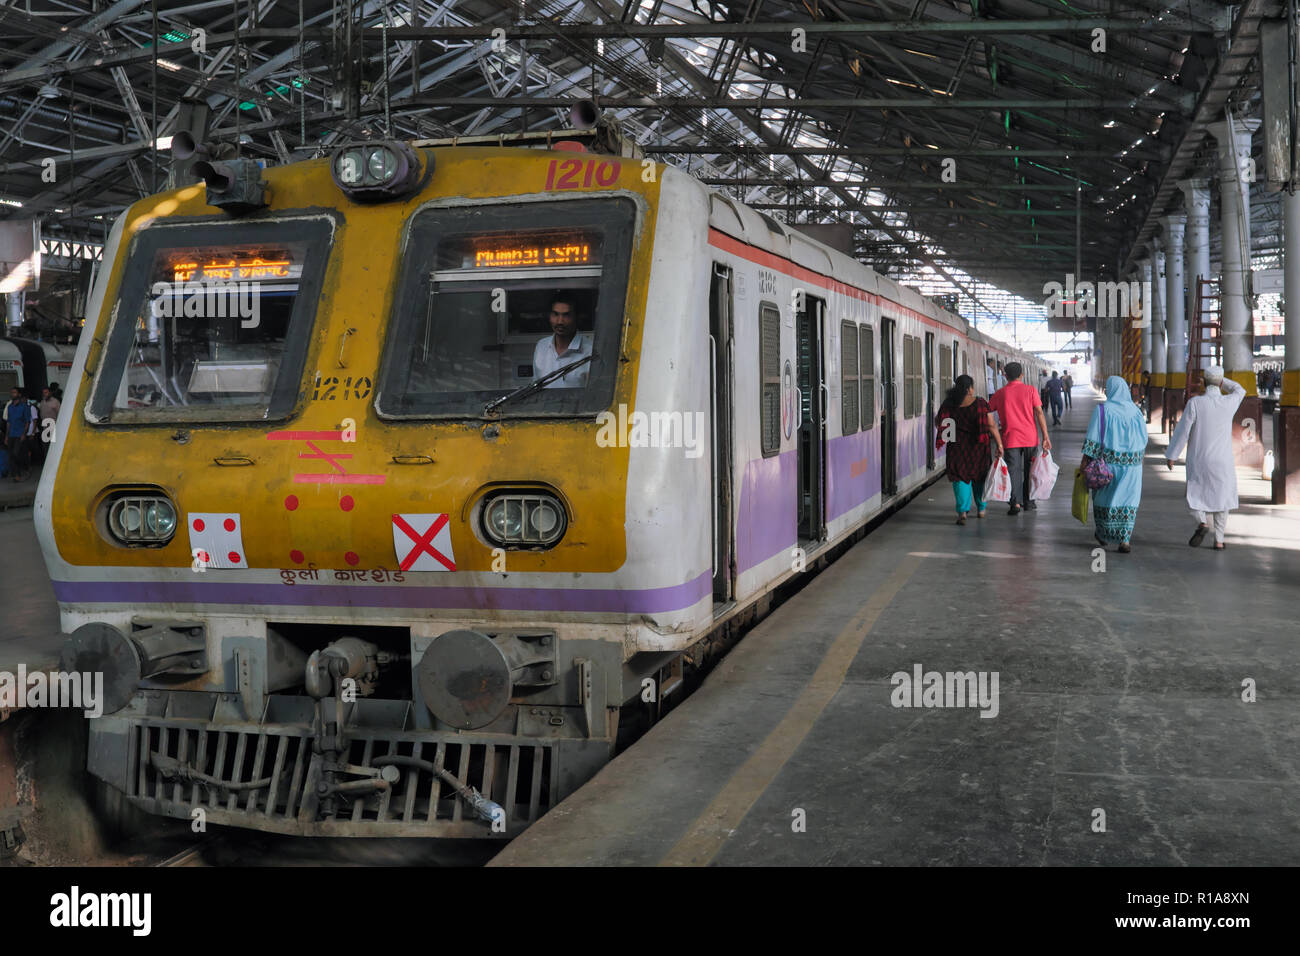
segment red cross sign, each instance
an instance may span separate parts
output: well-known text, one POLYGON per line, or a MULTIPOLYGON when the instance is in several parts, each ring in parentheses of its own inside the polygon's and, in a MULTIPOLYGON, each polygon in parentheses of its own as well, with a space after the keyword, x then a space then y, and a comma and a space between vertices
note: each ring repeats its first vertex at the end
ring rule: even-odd
POLYGON ((393 514, 392 519, 394 547, 401 571, 456 571, 452 549, 449 524, 449 514, 393 514))

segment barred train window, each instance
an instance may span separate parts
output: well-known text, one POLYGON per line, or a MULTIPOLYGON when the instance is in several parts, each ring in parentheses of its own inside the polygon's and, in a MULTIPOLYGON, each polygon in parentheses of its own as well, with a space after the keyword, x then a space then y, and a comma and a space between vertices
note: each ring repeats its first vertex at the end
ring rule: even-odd
POLYGON ((912 386, 915 373, 915 352, 913 346, 915 340, 913 336, 903 335, 903 357, 904 361, 903 392, 904 403, 903 413, 905 418, 911 418, 915 416, 914 392, 912 386))
POLYGON ((853 434, 859 430, 858 414, 859 410, 859 389, 858 336, 857 327, 853 322, 845 321, 841 324, 842 435, 853 434))
POLYGON ((874 389, 875 385, 874 362, 874 331, 868 324, 860 327, 859 344, 859 369, 861 404, 861 425, 864 430, 874 427, 875 422, 874 389))
POLYGON ((923 343, 921 337, 913 337, 913 379, 912 383, 913 395, 913 412, 915 416, 925 415, 924 384, 923 343))
POLYGON ((780 313, 775 305, 765 302, 760 304, 760 353, 761 393, 760 397, 762 453, 765 458, 779 453, 781 428, 780 330, 780 313))
POLYGON ((940 371, 941 387, 944 391, 952 387, 954 383, 953 366, 953 352, 951 347, 944 345, 940 345, 940 371))

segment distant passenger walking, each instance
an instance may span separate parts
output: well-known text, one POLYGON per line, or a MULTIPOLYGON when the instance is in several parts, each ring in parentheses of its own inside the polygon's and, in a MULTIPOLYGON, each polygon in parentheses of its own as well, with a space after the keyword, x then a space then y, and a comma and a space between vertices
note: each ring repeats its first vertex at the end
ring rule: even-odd
POLYGON ((941 437, 951 435, 946 444, 946 462, 947 476, 952 483, 959 525, 965 525, 967 514, 974 505, 978 518, 984 518, 986 506, 983 496, 984 482, 993 461, 991 449, 996 447, 999 457, 1003 453, 997 427, 989 403, 975 395, 973 378, 968 375, 959 375, 936 415, 936 427, 941 437), (953 426, 946 425, 951 418, 953 426))
POLYGON ((1034 387, 1019 380, 1024 370, 1019 362, 1008 362, 1004 369, 1009 382, 992 396, 989 403, 1000 419, 1002 429, 1000 437, 1010 475, 1011 493, 1009 515, 1019 514, 1021 509, 1036 510, 1036 503, 1029 498, 1030 475, 1032 460, 1036 455, 1040 441, 1044 450, 1051 450, 1052 444, 1048 437, 1046 419, 1041 406, 1039 394, 1034 387))
POLYGON ((1223 550, 1228 512, 1239 505, 1232 441, 1232 419, 1246 394, 1241 385, 1225 377, 1221 367, 1215 366, 1205 371, 1206 392, 1190 399, 1175 429, 1166 453, 1166 465, 1171 471, 1186 443, 1186 499, 1199 524, 1188 544, 1198 547, 1213 523, 1216 550, 1223 550))
POLYGON ((1110 467, 1113 477, 1109 484, 1092 492, 1097 541, 1104 547, 1110 541, 1119 542, 1119 552, 1131 552, 1131 538, 1141 497, 1143 459, 1149 438, 1144 415, 1133 401, 1128 384, 1121 376, 1110 376, 1106 383, 1106 401, 1094 410, 1083 447, 1083 466, 1098 457, 1110 467))
POLYGON ((1061 414, 1063 410, 1063 400, 1064 386, 1056 371, 1052 371, 1050 379, 1046 382, 1045 386, 1053 417, 1053 425, 1059 425, 1061 414))
POLYGON ((1062 377, 1064 407, 1068 410, 1072 408, 1072 397, 1071 392, 1074 382, 1068 371, 1062 377))
POLYGON ((12 480, 16 482, 26 479, 29 468, 29 464, 26 451, 27 440, 26 436, 34 420, 35 410, 18 388, 14 386, 11 390, 11 400, 4 410, 6 443, 12 480))
POLYGON ((47 386, 42 390, 42 399, 39 404, 38 429, 38 441, 33 446, 33 450, 39 450, 41 465, 47 459, 49 447, 53 440, 54 431, 52 427, 46 428, 46 422, 56 422, 61 404, 58 398, 54 395, 51 387, 47 386))

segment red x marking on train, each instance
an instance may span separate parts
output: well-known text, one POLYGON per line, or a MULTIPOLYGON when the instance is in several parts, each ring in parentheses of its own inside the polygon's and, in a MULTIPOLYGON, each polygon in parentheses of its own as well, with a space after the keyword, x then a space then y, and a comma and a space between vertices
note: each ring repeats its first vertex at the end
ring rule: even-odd
MULTIPOLYGON (((396 530, 400 531, 416 545, 400 560, 400 570, 405 571, 411 570, 421 558, 427 555, 444 566, 446 570, 456 571, 456 565, 452 559, 435 548, 432 543, 449 522, 449 514, 445 514, 418 516, 412 515, 413 518, 429 518, 433 519, 424 533, 418 532, 402 515, 394 514, 392 520, 395 529, 394 538, 395 550, 398 544, 398 537, 396 530)), ((447 551, 450 551, 450 539, 448 535, 447 551)), ((426 570, 429 568, 415 568, 415 570, 426 570)))

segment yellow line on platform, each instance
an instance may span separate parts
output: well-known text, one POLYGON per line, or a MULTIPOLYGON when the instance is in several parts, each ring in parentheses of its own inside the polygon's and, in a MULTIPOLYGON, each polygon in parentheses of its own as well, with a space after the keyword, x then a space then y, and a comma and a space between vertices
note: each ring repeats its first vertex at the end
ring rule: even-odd
POLYGON ((874 592, 864 606, 836 637, 816 671, 779 724, 771 731, 745 763, 736 771, 713 800, 660 862, 660 866, 703 866, 709 863, 802 742, 840 687, 861 646, 880 616, 925 559, 914 552, 906 556, 874 592))

